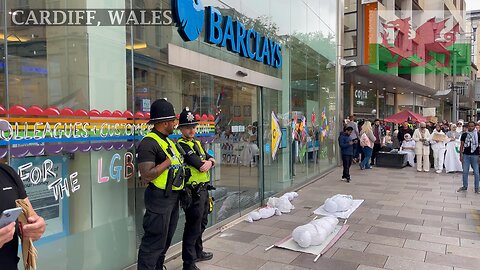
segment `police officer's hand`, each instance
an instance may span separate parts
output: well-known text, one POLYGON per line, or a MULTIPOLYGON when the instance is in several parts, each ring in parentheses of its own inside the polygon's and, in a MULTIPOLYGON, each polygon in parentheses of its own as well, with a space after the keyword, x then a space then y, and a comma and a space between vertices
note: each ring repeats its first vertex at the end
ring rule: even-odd
POLYGON ((4 244, 5 244, 11 241, 13 238, 15 231, 15 222, 13 222, 0 229, 0 248, 2 248, 4 244))
POLYGON ((37 215, 35 215, 28 218, 28 224, 23 225, 23 236, 26 237, 30 238, 34 241, 39 240, 42 235, 45 232, 46 226, 45 222, 43 218, 37 215))
POLYGON ((168 167, 172 164, 170 159, 168 158, 161 164, 163 164, 167 167, 168 167))
POLYGON ((202 172, 206 172, 211 169, 212 165, 213 165, 212 161, 208 160, 206 162, 205 160, 203 164, 200 168, 201 173, 202 172))

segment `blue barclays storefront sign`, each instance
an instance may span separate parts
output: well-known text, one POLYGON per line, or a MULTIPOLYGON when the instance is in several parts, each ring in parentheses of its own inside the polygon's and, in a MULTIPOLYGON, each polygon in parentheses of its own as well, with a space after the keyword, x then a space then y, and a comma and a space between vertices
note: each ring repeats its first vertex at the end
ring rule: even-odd
POLYGON ((178 27, 178 32, 184 41, 194 41, 199 37, 205 26, 205 41, 221 47, 225 47, 230 51, 245 57, 279 69, 282 65, 281 44, 263 35, 253 29, 246 29, 245 25, 238 21, 233 21, 232 16, 222 16, 219 10, 211 6, 204 8, 201 0, 172 0, 173 14, 178 27))

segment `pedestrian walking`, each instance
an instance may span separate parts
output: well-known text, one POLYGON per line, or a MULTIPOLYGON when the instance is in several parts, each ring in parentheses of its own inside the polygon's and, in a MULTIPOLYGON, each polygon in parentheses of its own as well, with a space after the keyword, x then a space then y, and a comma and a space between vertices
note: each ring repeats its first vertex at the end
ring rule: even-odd
POLYGON ((208 215, 210 212, 210 202, 208 190, 212 188, 210 185, 210 170, 215 166, 215 159, 207 153, 201 143, 195 137, 198 123, 191 111, 186 106, 179 117, 179 127, 183 137, 178 140, 179 144, 186 153, 184 157, 187 168, 190 169, 191 175, 185 186, 184 196, 189 196, 190 202, 181 206, 185 212, 185 226, 183 236, 182 248, 183 270, 195 270, 199 269, 195 264, 195 262, 210 260, 213 258, 213 253, 204 251, 203 246, 202 235, 205 230, 208 223, 208 215))
POLYGON ((381 124, 379 119, 375 119, 373 129, 373 135, 375 136, 376 140, 374 141, 374 145, 372 153, 371 161, 371 165, 375 165, 376 163, 376 158, 378 153, 384 145, 385 130, 381 124))
POLYGON ((351 178, 349 170, 352 163, 352 161, 354 153, 354 146, 357 142, 358 139, 352 140, 350 136, 352 135, 353 129, 351 126, 347 126, 349 127, 346 127, 345 131, 340 134, 338 140, 341 151, 343 165, 343 169, 342 180, 347 181, 345 182, 350 182, 351 178))
POLYGON ((180 192, 183 188, 186 175, 183 165, 183 158, 175 144, 167 137, 173 133, 176 123, 176 116, 173 105, 165 99, 159 99, 151 104, 149 124, 153 125, 153 129, 143 138, 138 147, 137 154, 137 159, 141 180, 148 183, 144 196, 145 212, 143 220, 144 235, 141 241, 138 254, 138 270, 158 270, 164 268, 165 255, 170 245, 177 226, 179 215, 179 206, 180 192))
POLYGON ((434 161, 434 167, 436 171, 436 173, 441 173, 443 170, 444 162, 446 147, 446 143, 448 139, 446 135, 443 131, 441 123, 437 123, 434 130, 433 130, 430 142, 433 151, 434 161))
POLYGON ((462 162, 463 170, 463 185, 456 192, 466 191, 468 187, 468 182, 469 170, 471 166, 474 174, 474 189, 475 193, 479 193, 479 166, 478 161, 479 149, 479 132, 475 128, 475 124, 473 121, 469 121, 467 126, 468 130, 461 135, 460 142, 461 140, 460 149, 460 161, 462 162))
POLYGON ((353 130, 352 131, 350 137, 351 140, 355 142, 357 142, 353 144, 353 162, 356 163, 359 161, 359 150, 358 150, 360 146, 359 143, 359 130, 358 125, 355 120, 355 116, 354 115, 350 115, 349 118, 350 122, 347 125, 347 127, 352 127, 353 130))
POLYGON ((364 169, 371 169, 370 162, 370 157, 371 159, 374 143, 376 139, 374 135, 373 134, 371 123, 370 121, 364 121, 366 122, 362 125, 362 129, 360 133, 360 144, 362 148, 362 151, 364 155, 364 158, 360 164, 360 168, 363 170, 364 169))
POLYGON ((415 154, 416 152, 417 170, 419 172, 423 171, 428 173, 430 169, 430 162, 429 158, 430 152, 430 134, 426 126, 426 122, 421 122, 418 129, 414 130, 413 139, 416 143, 415 154))

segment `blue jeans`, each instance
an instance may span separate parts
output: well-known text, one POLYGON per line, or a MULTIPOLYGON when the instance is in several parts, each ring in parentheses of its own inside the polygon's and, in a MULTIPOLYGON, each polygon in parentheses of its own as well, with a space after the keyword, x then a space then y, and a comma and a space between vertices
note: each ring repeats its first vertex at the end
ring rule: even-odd
POLYGON ((478 190, 479 186, 479 166, 478 162, 479 156, 477 155, 465 155, 464 153, 463 158, 463 164, 462 162, 463 168, 463 187, 468 188, 468 182, 469 170, 470 166, 472 167, 474 174, 474 186, 475 190, 478 190))
POLYGON ((370 159, 372 155, 373 149, 369 147, 365 146, 364 148, 363 146, 363 153, 365 158, 362 161, 360 165, 363 168, 369 169, 371 168, 370 163, 370 159))

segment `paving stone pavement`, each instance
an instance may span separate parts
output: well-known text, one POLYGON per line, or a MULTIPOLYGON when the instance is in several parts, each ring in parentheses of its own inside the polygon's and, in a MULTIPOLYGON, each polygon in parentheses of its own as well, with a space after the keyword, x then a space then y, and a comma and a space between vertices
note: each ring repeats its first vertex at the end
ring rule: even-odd
MULTIPOLYGON (((461 173, 451 174, 419 173, 411 167, 400 169, 375 168, 361 171, 354 165, 351 170, 352 180, 349 184, 340 180, 341 167, 298 191, 299 195, 293 202, 296 209, 290 213, 255 222, 251 224, 243 221, 211 238, 204 243, 206 250, 214 252, 214 260, 196 264, 202 270, 240 269, 283 270, 323 269, 330 270, 371 270, 380 269, 407 270, 445 270, 480 269, 480 200, 480 196, 473 192, 473 175, 470 176, 470 186, 468 192, 456 193, 457 188, 461 186, 461 173), (313 255, 275 248, 265 252, 265 248, 290 234, 292 229, 313 219, 312 211, 323 203, 325 199, 338 193, 351 194, 354 198, 366 200, 361 206, 348 220, 350 227, 346 234, 323 256, 315 264, 313 255)), ((181 269, 181 257, 167 263, 168 270, 181 269)))

